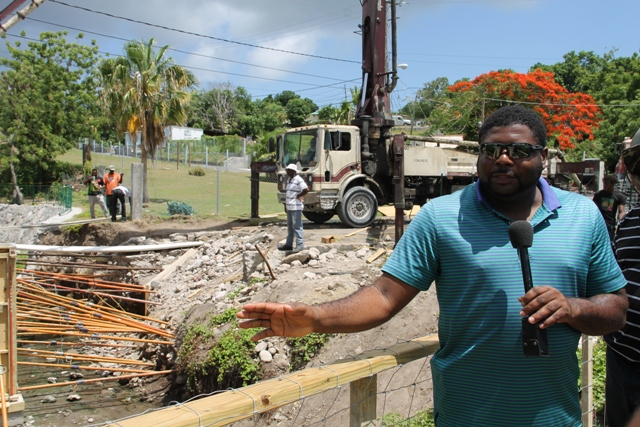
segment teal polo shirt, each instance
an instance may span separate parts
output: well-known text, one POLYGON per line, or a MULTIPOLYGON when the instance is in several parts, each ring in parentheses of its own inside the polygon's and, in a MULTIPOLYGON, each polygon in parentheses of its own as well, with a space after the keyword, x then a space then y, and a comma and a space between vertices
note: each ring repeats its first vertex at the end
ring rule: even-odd
MULTIPOLYGON (((434 391, 434 413, 438 427, 483 426, 581 426, 578 384, 579 369, 576 353, 581 333, 565 324, 557 324, 547 329, 550 356, 546 357, 524 357, 522 349, 520 306, 518 298, 525 295, 519 255, 510 242, 508 231, 511 220, 491 208, 482 197, 479 185, 473 184, 453 194, 434 199, 425 205, 410 224, 382 270, 419 290, 426 290, 435 282, 440 311, 438 329, 440 347, 431 360, 434 391)), ((542 178, 538 184, 543 196, 543 203, 530 222, 534 229, 533 244, 529 251, 533 285, 551 285, 569 297, 589 297, 622 289, 626 283, 615 260, 604 221, 596 206, 587 197, 550 187, 542 178)))

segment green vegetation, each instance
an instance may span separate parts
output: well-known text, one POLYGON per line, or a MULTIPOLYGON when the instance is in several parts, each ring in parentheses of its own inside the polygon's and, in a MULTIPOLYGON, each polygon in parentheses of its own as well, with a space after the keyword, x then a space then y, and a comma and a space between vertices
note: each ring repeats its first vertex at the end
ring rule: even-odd
POLYGON ((209 391, 242 387, 256 382, 259 378, 259 366, 251 357, 255 345, 250 338, 255 334, 255 330, 238 329, 235 309, 229 309, 219 315, 210 318, 206 325, 192 325, 186 333, 181 347, 178 353, 181 369, 187 376, 187 384, 190 391, 196 394, 209 391))
POLYGON ((205 176, 205 171, 202 167, 198 166, 194 167, 189 169, 189 175, 194 176, 205 176))
POLYGON ((187 204, 183 202, 168 202, 167 205, 168 211, 170 215, 179 215, 190 216, 196 213, 193 208, 187 204))
POLYGON ((291 347, 290 362, 290 371, 296 371, 304 368, 307 364, 327 342, 332 335, 313 333, 303 337, 287 339, 287 344, 291 347))
POLYGON ((19 40, 13 44, 6 42, 9 56, 0 59, 3 71, 0 75, 0 128, 3 132, 0 136, 0 178, 3 183, 11 182, 13 176, 19 184, 34 183, 50 184, 62 174, 64 165, 56 163, 56 157, 70 149, 80 137, 94 136, 99 125, 96 90, 97 84, 92 72, 98 59, 98 47, 93 43, 90 47, 75 43, 69 43, 65 40, 66 32, 43 32, 39 41, 30 41, 24 47, 19 40), (13 175, 10 165, 15 169, 13 175))
POLYGON ((396 413, 390 413, 383 416, 381 426, 384 427, 435 427, 435 423, 433 415, 433 409, 428 409, 428 410, 416 412, 414 416, 408 419, 403 415, 396 413))

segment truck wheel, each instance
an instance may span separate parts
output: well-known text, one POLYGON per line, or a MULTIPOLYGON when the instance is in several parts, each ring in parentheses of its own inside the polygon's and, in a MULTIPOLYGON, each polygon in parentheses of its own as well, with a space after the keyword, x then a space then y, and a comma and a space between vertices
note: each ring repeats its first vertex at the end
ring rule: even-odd
POLYGON ((303 215, 309 220, 315 223, 320 224, 324 223, 328 221, 335 215, 335 211, 312 212, 302 211, 303 215))
POLYGON ((366 188, 362 187, 354 187, 346 192, 342 202, 338 207, 337 211, 340 219, 345 225, 356 228, 367 227, 373 222, 377 214, 378 205, 377 200, 373 192, 366 188))

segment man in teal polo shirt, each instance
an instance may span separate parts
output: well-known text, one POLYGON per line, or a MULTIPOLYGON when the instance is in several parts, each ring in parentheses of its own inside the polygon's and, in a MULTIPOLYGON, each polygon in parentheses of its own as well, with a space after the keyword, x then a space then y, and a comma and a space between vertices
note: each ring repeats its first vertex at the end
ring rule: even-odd
POLYGON ((580 334, 601 335, 617 330, 624 324, 627 302, 624 288, 626 283, 613 257, 605 224, 597 208, 588 198, 551 187, 541 177, 546 151, 546 130, 540 116, 522 106, 509 106, 496 111, 482 124, 479 137, 478 182, 454 194, 437 198, 426 204, 409 226, 384 267, 382 276, 372 284, 343 299, 319 305, 260 303, 246 305, 238 315, 243 328, 262 327, 254 341, 275 335, 300 336, 313 332, 330 333, 363 331, 383 324, 403 308, 420 292, 428 289, 435 281, 439 304, 439 329, 440 347, 431 361, 434 389, 434 415, 437 426, 582 426, 577 385, 579 370, 575 354, 580 334), (525 294, 518 253, 510 244, 508 227, 515 220, 526 220, 533 226, 534 238, 529 254, 534 288, 525 294), (521 317, 527 317, 531 323, 547 331, 549 357, 525 357, 522 350, 521 317))

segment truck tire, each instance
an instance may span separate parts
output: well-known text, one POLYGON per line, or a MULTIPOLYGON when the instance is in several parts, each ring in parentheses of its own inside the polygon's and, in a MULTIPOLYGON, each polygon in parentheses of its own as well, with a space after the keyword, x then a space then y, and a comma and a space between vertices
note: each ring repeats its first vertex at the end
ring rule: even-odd
POLYGON ((320 224, 324 223, 328 221, 335 215, 335 211, 312 212, 302 211, 303 215, 309 220, 315 223, 320 224))
POLYGON ((372 191, 364 187, 353 187, 347 191, 343 199, 342 203, 338 205, 337 212, 342 223, 350 227, 357 228, 368 227, 375 219, 377 214, 378 206, 377 200, 372 191))

